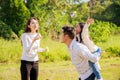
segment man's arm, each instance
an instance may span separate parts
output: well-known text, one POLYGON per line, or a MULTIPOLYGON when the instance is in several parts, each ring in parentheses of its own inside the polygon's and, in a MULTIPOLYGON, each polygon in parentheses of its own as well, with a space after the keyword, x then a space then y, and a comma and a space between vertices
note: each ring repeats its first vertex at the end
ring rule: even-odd
POLYGON ((97 62, 99 59, 99 54, 100 54, 99 52, 97 56, 97 54, 92 54, 88 48, 86 46, 82 45, 83 46, 77 47, 77 51, 78 55, 92 62, 97 62))

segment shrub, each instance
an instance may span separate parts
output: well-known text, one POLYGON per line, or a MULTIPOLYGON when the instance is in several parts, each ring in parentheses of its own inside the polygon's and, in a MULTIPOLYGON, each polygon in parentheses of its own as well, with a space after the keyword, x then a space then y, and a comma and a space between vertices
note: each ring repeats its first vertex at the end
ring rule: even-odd
POLYGON ((119 27, 116 25, 112 23, 110 24, 110 28, 111 34, 115 35, 113 34, 119 34, 120 32, 120 27, 119 27))
POLYGON ((109 22, 104 22, 95 20, 97 21, 92 25, 91 24, 90 31, 91 31, 90 34, 94 42, 106 42, 108 38, 109 37, 111 32, 110 31, 110 26, 109 22))
POLYGON ((0 33, 0 37, 3 37, 5 39, 11 39, 12 35, 12 28, 11 30, 10 26, 6 25, 4 22, 0 21, 0 30, 1 28, 0 33))
POLYGON ((112 55, 110 56, 120 56, 120 48, 115 46, 111 47, 110 47, 106 49, 106 52, 110 52, 112 55))

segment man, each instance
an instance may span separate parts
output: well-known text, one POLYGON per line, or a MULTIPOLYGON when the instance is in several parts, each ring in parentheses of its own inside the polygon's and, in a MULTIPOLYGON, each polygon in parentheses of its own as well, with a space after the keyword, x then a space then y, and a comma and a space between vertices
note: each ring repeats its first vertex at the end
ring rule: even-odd
MULTIPOLYGON (((62 29, 61 40, 61 42, 66 44, 68 48, 69 53, 71 58, 72 63, 73 63, 77 70, 80 74, 80 76, 79 80, 95 80, 95 76, 93 72, 91 67, 89 66, 88 61, 95 62, 96 62, 100 59, 99 58, 97 55, 91 54, 91 53, 88 48, 84 45, 75 41, 74 38, 75 34, 74 36, 74 32, 73 27, 64 26, 62 29)), ((99 52, 98 55, 100 54, 99 52)))

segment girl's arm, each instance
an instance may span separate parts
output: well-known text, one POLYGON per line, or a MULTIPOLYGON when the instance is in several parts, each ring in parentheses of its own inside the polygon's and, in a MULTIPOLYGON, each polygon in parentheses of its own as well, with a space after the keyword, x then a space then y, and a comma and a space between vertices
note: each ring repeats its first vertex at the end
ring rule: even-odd
POLYGON ((83 43, 90 49, 90 48, 94 46, 94 44, 92 40, 90 39, 89 34, 89 28, 90 24, 94 22, 94 20, 92 19, 88 19, 85 25, 84 26, 83 30, 81 34, 82 36, 81 35, 83 43))
POLYGON ((95 21, 92 19, 90 19, 88 18, 84 26, 82 33, 83 37, 86 37, 86 35, 89 39, 89 29, 88 31, 90 24, 91 24, 95 21))

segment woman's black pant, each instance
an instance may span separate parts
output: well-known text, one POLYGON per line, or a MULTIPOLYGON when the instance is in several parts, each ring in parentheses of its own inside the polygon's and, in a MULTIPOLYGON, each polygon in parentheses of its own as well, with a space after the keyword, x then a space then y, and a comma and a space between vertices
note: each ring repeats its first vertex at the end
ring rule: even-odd
POLYGON ((30 80, 38 80, 38 76, 39 66, 39 62, 37 61, 33 61, 35 62, 29 61, 21 60, 21 65, 20 69, 21 75, 21 80, 29 80, 30 77, 30 80))

